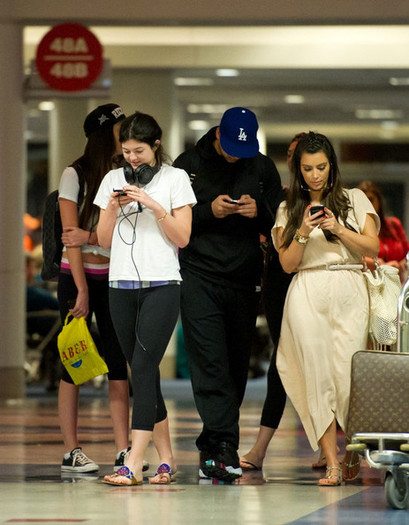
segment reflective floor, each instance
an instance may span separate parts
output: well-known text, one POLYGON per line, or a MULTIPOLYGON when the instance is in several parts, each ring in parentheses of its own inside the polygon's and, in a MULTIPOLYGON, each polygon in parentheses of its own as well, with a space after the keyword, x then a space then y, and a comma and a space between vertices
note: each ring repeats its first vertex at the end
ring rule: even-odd
MULTIPOLYGON (((363 465, 359 479, 342 487, 319 487, 315 484, 323 472, 311 470, 311 463, 318 458, 311 450, 293 408, 288 403, 281 425, 272 442, 262 472, 245 474, 236 484, 215 485, 210 480, 198 481, 198 454, 194 442, 201 425, 193 401, 189 381, 178 380, 163 382, 163 390, 167 401, 174 451, 178 465, 176 482, 166 486, 112 487, 101 483, 102 475, 111 473, 115 452, 112 437, 105 386, 98 390, 91 387, 83 387, 81 398, 80 434, 84 452, 101 465, 99 475, 61 475, 60 466, 63 450, 58 426, 56 394, 47 394, 41 385, 29 389, 27 399, 19 402, 0 402, 0 523, 113 523, 134 525, 143 524, 278 524, 409 524, 409 510, 390 510, 386 503, 383 482, 383 472, 363 465)), ((242 410, 240 452, 245 453, 255 440, 265 389, 265 379, 250 380, 242 410)), ((154 474, 157 461, 155 449, 150 447, 145 457, 152 465, 145 478, 154 474)), ((344 449, 343 436, 339 434, 340 460, 344 449)))

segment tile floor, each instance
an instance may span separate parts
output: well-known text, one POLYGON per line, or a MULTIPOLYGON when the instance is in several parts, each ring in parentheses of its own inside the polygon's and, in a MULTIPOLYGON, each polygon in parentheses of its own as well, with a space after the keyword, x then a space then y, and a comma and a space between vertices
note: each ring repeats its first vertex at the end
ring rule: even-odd
MULTIPOLYGON (((317 487, 316 482, 322 473, 311 470, 311 463, 318 457, 311 451, 293 408, 288 403, 281 425, 271 444, 262 473, 247 473, 235 484, 216 485, 198 480, 198 453, 193 443, 201 425, 193 402, 189 381, 178 380, 164 382, 164 391, 168 407, 174 451, 178 465, 177 481, 169 486, 110 487, 100 482, 102 475, 111 472, 115 453, 112 437, 105 387, 99 390, 84 386, 81 398, 80 433, 84 451, 102 466, 99 475, 61 475, 60 466, 63 451, 58 427, 56 395, 46 394, 42 386, 30 387, 25 401, 0 401, 0 523, 67 523, 136 525, 143 524, 173 525, 232 524, 409 524, 409 511, 388 509, 383 484, 383 472, 363 466, 359 480, 340 487, 317 487)), ((241 452, 245 453, 255 439, 266 383, 261 379, 250 380, 241 415, 241 452)), ((149 447, 146 458, 152 465, 146 476, 153 475, 157 461, 154 447, 149 447)), ((343 437, 339 434, 339 446, 343 449, 343 437)))

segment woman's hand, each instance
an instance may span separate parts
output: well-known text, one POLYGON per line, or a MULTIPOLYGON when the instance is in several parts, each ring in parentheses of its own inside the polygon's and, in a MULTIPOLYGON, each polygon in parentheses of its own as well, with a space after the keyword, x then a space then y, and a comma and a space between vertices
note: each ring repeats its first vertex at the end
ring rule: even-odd
POLYGON ((63 244, 67 247, 79 247, 88 242, 89 236, 89 232, 78 227, 65 227, 63 231, 61 238, 63 244))
POLYGON ((310 211, 311 205, 308 205, 304 211, 303 220, 301 225, 298 229, 299 234, 305 237, 309 237, 310 233, 318 226, 321 227, 321 225, 325 219, 322 216, 322 212, 320 211, 310 216, 310 211))
POLYGON ((326 207, 324 208, 325 216, 320 222, 318 226, 322 229, 328 230, 329 231, 335 235, 339 235, 341 232, 343 227, 341 225, 338 221, 333 212, 326 207))
POLYGON ((150 209, 154 211, 156 207, 158 210, 160 207, 159 203, 153 199, 145 192, 143 188, 138 188, 140 187, 130 185, 124 187, 124 191, 126 191, 126 197, 120 197, 122 203, 139 202, 142 206, 150 209))
POLYGON ((88 289, 85 289, 78 292, 76 300, 74 307, 69 310, 72 315, 77 318, 84 317, 86 318, 89 312, 89 302, 88 289))

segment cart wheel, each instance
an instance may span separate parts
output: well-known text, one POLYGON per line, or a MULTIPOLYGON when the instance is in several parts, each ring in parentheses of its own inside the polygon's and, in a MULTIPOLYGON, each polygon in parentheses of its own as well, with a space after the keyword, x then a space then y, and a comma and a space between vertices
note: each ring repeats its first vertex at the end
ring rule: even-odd
POLYGON ((391 508, 398 509, 402 510, 408 508, 409 496, 409 480, 406 473, 401 472, 402 476, 399 476, 401 483, 401 487, 398 487, 398 484, 391 472, 387 472, 385 480, 385 496, 388 504, 391 508))

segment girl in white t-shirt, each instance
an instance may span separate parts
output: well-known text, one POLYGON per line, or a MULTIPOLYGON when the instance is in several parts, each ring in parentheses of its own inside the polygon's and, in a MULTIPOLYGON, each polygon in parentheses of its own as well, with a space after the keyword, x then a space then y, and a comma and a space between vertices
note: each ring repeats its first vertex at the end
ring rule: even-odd
POLYGON ((134 485, 143 483, 142 470, 144 453, 152 437, 160 459, 160 464, 154 477, 150 479, 150 483, 170 483, 176 470, 169 437, 167 412, 160 388, 159 366, 172 334, 179 314, 180 276, 177 250, 189 244, 192 215, 191 208, 196 201, 188 176, 183 170, 164 164, 165 156, 161 144, 162 130, 152 116, 137 112, 124 120, 121 125, 119 138, 126 166, 109 172, 104 178, 94 201, 101 209, 97 232, 99 244, 106 249, 112 249, 109 276, 109 297, 111 314, 122 350, 131 368, 133 392, 132 447, 123 467, 114 474, 105 476, 104 481, 109 484, 120 485, 134 485))

